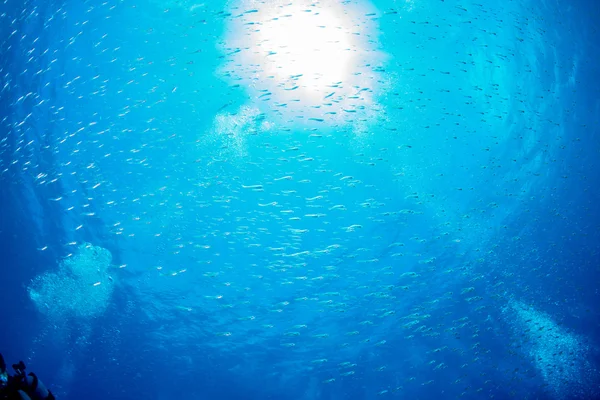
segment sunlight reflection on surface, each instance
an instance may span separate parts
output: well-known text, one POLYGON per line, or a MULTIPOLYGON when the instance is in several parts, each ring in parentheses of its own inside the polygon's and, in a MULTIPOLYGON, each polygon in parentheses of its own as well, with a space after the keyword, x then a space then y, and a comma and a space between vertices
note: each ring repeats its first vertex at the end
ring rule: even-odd
MULTIPOLYGON (((255 52, 261 54, 265 73, 269 76, 274 76, 277 81, 286 82, 293 76, 302 75, 300 81, 305 90, 318 92, 326 90, 326 86, 345 81, 348 77, 349 71, 349 65, 353 58, 350 47, 351 39, 350 32, 344 28, 341 19, 330 10, 324 9, 313 12, 310 8, 305 10, 300 6, 292 6, 288 14, 280 17, 267 18, 263 23, 261 28, 256 34, 255 52)), ((290 82, 293 88, 296 82, 290 82)))
POLYGON ((378 64, 382 57, 376 39, 378 29, 365 4, 330 1, 317 2, 301 1, 288 2, 278 1, 261 2, 242 0, 231 7, 233 17, 230 21, 221 48, 227 57, 220 72, 236 83, 243 83, 252 101, 271 118, 288 122, 292 120, 345 124, 361 119, 369 119, 376 104, 374 99, 380 84, 378 64))

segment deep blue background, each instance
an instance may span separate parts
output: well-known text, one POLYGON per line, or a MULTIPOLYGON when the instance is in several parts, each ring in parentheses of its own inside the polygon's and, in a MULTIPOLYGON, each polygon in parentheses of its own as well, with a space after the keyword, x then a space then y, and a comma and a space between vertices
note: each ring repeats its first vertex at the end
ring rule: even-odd
MULTIPOLYGON (((0 322, 0 349, 9 363, 22 359, 62 398, 350 399, 395 398, 486 398, 591 398, 599 393, 600 338, 600 111, 598 2, 520 2, 508 5, 443 2, 372 2, 376 11, 399 10, 378 21, 377 51, 387 54, 374 62, 386 70, 373 72, 373 93, 382 114, 357 113, 367 120, 368 137, 359 135, 359 122, 333 123, 326 127, 270 113, 248 81, 246 60, 224 50, 232 4, 209 5, 190 17, 192 3, 116 2, 5 2, 0 5, 0 322), (114 290, 104 312, 85 319, 64 312, 59 322, 39 311, 28 292, 34 278, 56 268, 75 247, 69 242, 88 242, 108 249, 113 255, 114 290), (556 388, 535 362, 542 345, 510 308, 513 300, 551 317, 558 336, 575 335, 581 352, 570 357, 578 374, 556 388), (327 194, 326 226, 317 219, 295 226, 311 232, 298 242, 275 210, 260 206, 275 200, 302 215, 318 212, 303 201, 337 185, 346 174, 361 182, 327 194), (322 256, 292 258, 303 265, 281 271, 292 260, 267 249, 293 244, 286 253, 320 250, 337 242, 342 247, 322 256), (237 136, 255 129, 263 133, 235 139, 218 135, 218 118, 243 116, 237 136), (207 298, 229 292, 205 274, 215 272, 234 283, 230 311, 207 298), (285 287, 281 283, 301 275, 326 274, 327 265, 336 265, 337 278, 322 284, 300 281, 285 287), (425 331, 407 331, 401 317, 417 312, 429 315, 425 331), (305 321, 311 333, 295 338, 294 350, 281 345, 291 340, 284 334, 305 321), (298 199, 284 197, 276 179, 291 174, 298 199), (333 300, 334 312, 319 304, 296 301, 305 296, 333 300), (421 275, 405 292, 400 274, 413 271, 421 275), (315 160, 311 166, 295 161, 292 145, 315 160), (393 299, 365 296, 394 284, 393 299), (222 70, 237 65, 243 90, 222 70), (357 236, 346 236, 337 228, 363 224, 357 236), (461 292, 470 286, 481 300, 472 304, 461 292), (356 364, 348 377, 336 365, 345 360, 356 364), (327 209, 344 203, 350 210, 340 217, 327 209), (58 183, 40 185, 39 172, 59 179, 58 183), (264 183, 265 194, 241 188, 264 183), (394 277, 382 274, 384 265, 393 265, 394 277), (316 129, 325 136, 319 142, 309 136, 316 129), (188 269, 171 282, 170 272, 188 269), (265 129, 264 120, 274 121, 276 129, 265 129), (326 331, 329 343, 313 337, 326 331), (206 253, 191 245, 212 245, 206 253), (380 315, 394 309, 394 321, 380 315), (230 210, 217 202, 229 197, 230 210), (375 322, 371 328, 358 324, 367 319, 375 322), (441 361, 449 368, 433 371, 441 361), (415 215, 393 212, 414 209, 415 215), (347 333, 360 329, 356 340, 347 333), (249 243, 242 237, 249 225, 249 243), (188 243, 179 254, 177 244, 188 243), (366 200, 379 206, 361 206, 366 200), (389 247, 399 241, 405 248, 389 247)), ((550 358, 558 376, 565 358, 550 358)))

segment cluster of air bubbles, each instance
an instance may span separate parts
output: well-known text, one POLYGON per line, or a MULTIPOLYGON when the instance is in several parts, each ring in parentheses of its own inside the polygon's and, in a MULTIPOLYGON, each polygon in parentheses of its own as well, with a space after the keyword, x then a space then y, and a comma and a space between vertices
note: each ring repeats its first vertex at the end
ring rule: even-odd
POLYGON ((510 301, 504 312, 514 331, 518 333, 524 342, 522 344, 547 386, 556 398, 567 398, 576 393, 583 393, 589 391, 588 384, 592 372, 592 366, 588 360, 590 349, 581 336, 568 331, 557 323, 551 316, 530 306, 515 300, 510 301))
POLYGON ((112 279, 109 275, 109 270, 111 266, 112 254, 106 249, 85 243, 79 246, 76 252, 59 263, 58 270, 44 273, 34 278, 31 283, 28 290, 30 297, 35 304, 38 310, 54 321, 67 317, 92 317, 102 314, 108 305, 113 289, 112 279))

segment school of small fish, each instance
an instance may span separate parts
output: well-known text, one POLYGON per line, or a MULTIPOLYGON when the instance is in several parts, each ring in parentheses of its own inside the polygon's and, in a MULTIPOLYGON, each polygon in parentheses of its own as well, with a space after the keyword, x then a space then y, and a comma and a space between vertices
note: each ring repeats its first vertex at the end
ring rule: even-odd
MULTIPOLYGON (((265 386, 275 391, 306 381, 305 398, 334 399, 333 391, 346 386, 366 393, 364 398, 414 396, 426 390, 461 398, 482 398, 498 391, 524 399, 530 389, 560 398, 591 381, 586 338, 565 328, 542 306, 571 297, 570 286, 542 295, 545 285, 563 272, 560 265, 543 262, 546 246, 561 246, 561 242, 536 243, 531 233, 539 220, 565 224, 573 212, 557 199, 576 181, 588 188, 583 172, 570 172, 575 159, 586 150, 586 139, 570 135, 570 116, 578 112, 574 99, 585 49, 561 42, 560 12, 537 2, 417 1, 329 1, 235 0, 214 2, 106 0, 72 3, 3 0, 0 10, 0 184, 7 190, 23 190, 23 206, 37 220, 35 244, 39 252, 52 252, 64 264, 98 247, 95 254, 111 251, 113 267, 92 272, 79 280, 60 281, 63 271, 39 276, 30 290, 37 306, 66 307, 53 315, 89 318, 96 314, 78 309, 65 299, 80 289, 90 300, 98 289, 95 310, 105 310, 113 291, 122 291, 150 321, 164 321, 162 330, 145 333, 150 344, 178 343, 173 358, 209 348, 234 362, 223 367, 247 379, 266 363, 265 386)), ((583 234, 573 227, 564 237, 583 234)))

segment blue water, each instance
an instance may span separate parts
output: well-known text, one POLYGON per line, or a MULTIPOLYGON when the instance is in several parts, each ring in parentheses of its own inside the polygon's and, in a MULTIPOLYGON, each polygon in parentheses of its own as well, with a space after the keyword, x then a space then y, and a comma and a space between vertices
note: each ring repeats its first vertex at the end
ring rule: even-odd
POLYGON ((311 1, 189 0, 25 1, 3 0, 0 6, 0 301, 0 350, 10 364, 22 359, 60 399, 324 399, 447 398, 590 399, 600 395, 600 189, 599 2, 386 0, 311 1))

